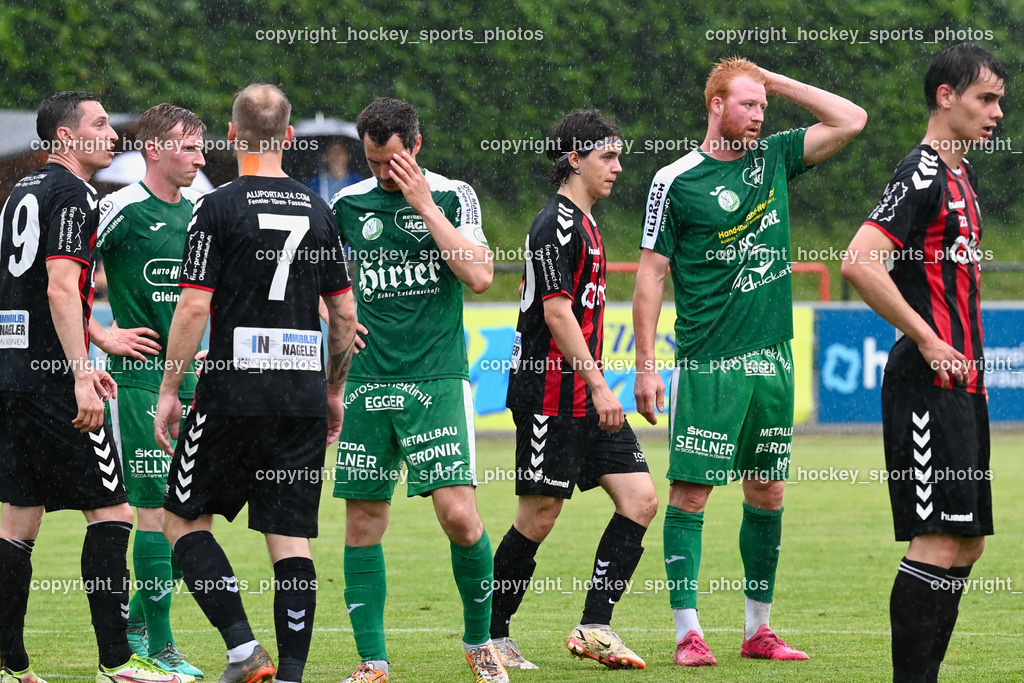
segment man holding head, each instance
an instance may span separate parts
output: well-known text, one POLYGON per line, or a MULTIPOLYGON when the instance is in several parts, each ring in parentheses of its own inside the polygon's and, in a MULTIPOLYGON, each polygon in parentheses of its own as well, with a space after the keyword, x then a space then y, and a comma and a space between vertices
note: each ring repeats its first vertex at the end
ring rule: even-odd
POLYGON ((180 389, 210 316, 216 321, 194 404, 173 453, 164 508, 164 531, 197 603, 220 632, 228 649, 228 664, 220 683, 300 682, 312 637, 317 582, 308 539, 317 535, 324 447, 338 438, 342 421, 341 392, 351 357, 356 323, 348 272, 329 208, 304 185, 286 176, 281 167, 283 149, 293 138, 288 99, 278 87, 254 83, 236 95, 227 137, 235 146, 240 177, 197 201, 187 237, 180 280, 182 290, 168 337, 167 360, 154 422, 157 442, 168 454, 181 417, 180 389), (245 504, 249 505, 249 527, 263 533, 274 568, 274 614, 279 656, 277 672, 249 625, 231 564, 210 531, 213 513, 233 519, 245 504), (325 379, 318 304, 321 296, 328 309, 328 359, 325 379))
POLYGON ((713 488, 740 478, 744 496, 739 546, 744 567, 745 621, 742 657, 797 660, 808 656, 784 644, 768 626, 781 542, 783 492, 788 472, 793 422, 794 388, 790 343, 793 333, 788 181, 842 149, 867 123, 864 110, 844 98, 760 68, 745 59, 731 58, 714 65, 704 90, 709 125, 702 145, 657 173, 650 188, 633 306, 637 367, 635 390, 638 411, 653 425, 664 406, 665 386, 655 364, 655 336, 667 270, 671 268, 676 302, 676 363, 671 386, 669 497, 664 530, 664 550, 677 636, 676 664, 687 667, 717 664, 705 641, 696 610, 704 508, 713 488), (820 122, 808 128, 786 131, 759 140, 768 95, 776 95, 811 112, 820 122))
POLYGON ((507 681, 507 675, 489 636, 493 558, 489 538, 476 508, 474 414, 463 323, 463 293, 466 285, 479 294, 492 284, 493 265, 482 228, 479 202, 471 186, 422 169, 415 160, 422 144, 417 113, 410 104, 393 98, 377 98, 358 115, 356 125, 373 177, 339 191, 332 203, 341 237, 353 251, 358 268, 359 318, 368 331, 366 343, 354 360, 345 398, 346 422, 339 447, 334 496, 346 500, 345 594, 361 664, 345 681, 387 682, 390 672, 383 620, 386 583, 382 540, 390 518, 390 502, 404 461, 408 467, 408 494, 430 497, 439 523, 449 539, 453 572, 463 605, 465 655, 478 682, 507 681))
POLYGON ((0 435, 0 610, 1 683, 41 681, 30 669, 23 634, 32 570, 31 555, 44 510, 81 509, 88 523, 80 567, 99 649, 98 683, 144 681, 174 683, 180 679, 133 654, 125 635, 129 579, 126 556, 132 522, 110 423, 104 419, 104 401, 116 396, 117 386, 107 372, 94 368, 88 357, 89 327, 93 297, 93 251, 99 216, 97 195, 88 182, 94 172, 110 165, 117 136, 97 95, 85 92, 60 92, 43 101, 37 112, 37 133, 50 152, 47 163, 17 183, 0 216, 0 253, 5 254, 0 276, 0 435))

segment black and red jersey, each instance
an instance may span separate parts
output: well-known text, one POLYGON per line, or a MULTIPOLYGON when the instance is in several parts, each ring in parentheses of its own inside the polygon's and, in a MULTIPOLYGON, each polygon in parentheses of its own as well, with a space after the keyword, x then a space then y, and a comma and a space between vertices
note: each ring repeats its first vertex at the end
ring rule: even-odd
POLYGON ((320 295, 341 293, 351 286, 341 245, 331 211, 320 197, 292 178, 244 176, 204 196, 196 203, 186 240, 179 283, 181 287, 194 287, 212 292, 209 352, 196 391, 196 402, 215 414, 321 416, 326 415, 326 384, 322 361, 323 341, 318 310, 320 295))
POLYGON ((58 393, 70 390, 75 381, 53 323, 47 292, 49 281, 46 262, 52 259, 70 259, 79 263, 82 269, 78 279, 83 321, 82 335, 88 346, 88 326, 93 300, 93 266, 91 259, 99 221, 98 197, 94 188, 60 164, 49 163, 18 181, 0 214, 0 389, 41 393, 58 393))
MULTIPOLYGON (((972 360, 966 391, 973 393, 983 392, 983 334, 980 313, 980 274, 982 223, 976 192, 976 176, 972 166, 965 160, 955 169, 949 169, 930 146, 921 144, 903 159, 886 187, 883 198, 865 222, 878 228, 897 244, 888 264, 890 275, 906 301, 927 322, 940 338, 972 360)), ((939 379, 911 339, 902 335, 890 352, 886 372, 939 385, 939 379)))
POLYGON ((596 414, 590 390, 559 349, 545 321, 544 300, 563 295, 572 299, 572 309, 592 357, 598 364, 602 362, 606 260, 598 226, 565 196, 556 195, 537 216, 526 239, 522 297, 513 353, 506 405, 511 409, 546 415, 580 417, 596 414))

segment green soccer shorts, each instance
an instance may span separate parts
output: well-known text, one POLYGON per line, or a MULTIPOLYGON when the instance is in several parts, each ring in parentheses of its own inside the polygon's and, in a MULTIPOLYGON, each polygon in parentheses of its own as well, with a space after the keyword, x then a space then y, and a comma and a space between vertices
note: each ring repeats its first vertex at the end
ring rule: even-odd
POLYGON ((794 409, 793 363, 790 343, 786 341, 732 358, 696 362, 685 361, 673 372, 670 390, 670 430, 668 479, 717 486, 739 478, 753 478, 763 480, 786 480, 789 469, 794 409))
MULTIPOLYGON (((163 506, 167 479, 172 457, 161 450, 155 441, 153 423, 159 393, 148 389, 129 387, 118 387, 118 398, 111 398, 106 407, 117 448, 121 456, 125 486, 129 502, 133 507, 158 508, 163 506)), ((192 396, 178 398, 183 403, 182 429, 191 406, 192 396)))
POLYGON ((438 488, 457 485, 476 485, 475 458, 474 409, 469 381, 460 379, 441 379, 425 381, 388 384, 347 382, 345 390, 345 416, 338 448, 333 495, 337 498, 390 501, 399 480, 407 480, 408 496, 425 495, 438 488), (402 468, 403 462, 408 470, 404 477, 402 468))

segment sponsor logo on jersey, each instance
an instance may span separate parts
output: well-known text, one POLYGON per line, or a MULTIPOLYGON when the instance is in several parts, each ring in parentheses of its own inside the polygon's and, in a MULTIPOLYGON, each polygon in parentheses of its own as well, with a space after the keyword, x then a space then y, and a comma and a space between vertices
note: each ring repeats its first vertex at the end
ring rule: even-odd
POLYGON ((948 249, 947 254, 948 259, 962 265, 980 262, 982 255, 977 238, 973 235, 969 240, 965 235, 960 235, 948 249))
POLYGON ((369 241, 375 240, 383 234, 384 228, 383 222, 371 212, 362 216, 357 219, 363 222, 361 233, 363 238, 369 241))
POLYGON ((152 286, 165 287, 177 287, 180 275, 181 263, 180 259, 166 258, 160 258, 148 261, 143 268, 143 273, 145 281, 152 286))
POLYGON ((29 312, 25 310, 1 310, 0 315, 0 348, 28 348, 29 344, 29 312))
MULTIPOLYGON (((423 219, 415 210, 410 207, 404 207, 395 213, 395 222, 396 226, 420 242, 429 235, 429 231, 423 219)), ((443 216, 445 211, 438 207, 443 216)))
POLYGON ((647 239, 653 239, 656 235, 659 229, 658 221, 662 211, 662 203, 665 198, 666 186, 664 182, 654 181, 651 186, 648 199, 644 230, 645 244, 647 239))
POLYGON ((594 309, 598 304, 603 305, 606 299, 606 289, 605 285, 598 285, 589 281, 585 287, 581 297, 581 302, 583 306, 590 309, 594 309))
POLYGON ((164 222, 157 222, 156 224, 149 226, 149 230, 153 231, 157 231, 162 227, 168 225, 164 222))
POLYGON ((365 411, 396 410, 404 410, 404 396, 385 395, 383 396, 367 396, 365 399, 365 411))
POLYGON ((717 186, 714 191, 708 194, 717 198, 719 206, 724 210, 728 212, 734 212, 739 208, 740 202, 737 194, 723 186, 717 186))
POLYGON ((359 284, 363 302, 370 302, 376 299, 403 296, 434 294, 438 292, 441 275, 441 262, 439 253, 435 250, 420 252, 427 257, 419 261, 407 260, 401 263, 386 264, 382 258, 375 261, 362 260, 359 270, 359 284))
POLYGON ((732 457, 736 446, 729 442, 729 434, 692 426, 687 426, 686 433, 677 435, 675 441, 675 450, 697 454, 717 459, 728 459, 732 457))
POLYGON ((869 219, 878 222, 883 223, 891 221, 894 217, 896 208, 906 195, 908 189, 905 183, 900 182, 887 185, 881 201, 869 216, 869 219))
POLYGON ((754 165, 745 169, 741 178, 745 184, 755 187, 760 187, 763 181, 764 167, 765 162, 764 157, 757 157, 754 161, 754 165))

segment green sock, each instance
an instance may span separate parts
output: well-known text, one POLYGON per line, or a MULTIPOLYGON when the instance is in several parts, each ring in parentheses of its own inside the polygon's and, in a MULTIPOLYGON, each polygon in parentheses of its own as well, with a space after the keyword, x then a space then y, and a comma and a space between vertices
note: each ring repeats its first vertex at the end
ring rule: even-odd
POLYGON ((480 539, 471 546, 461 546, 451 542, 451 555, 454 578, 462 599, 465 629, 463 640, 467 645, 479 645, 485 643, 490 637, 491 601, 493 574, 493 553, 487 532, 484 530, 480 539))
POLYGON ((704 513, 691 513, 670 505, 666 509, 663 533, 663 541, 666 572, 669 583, 670 604, 673 609, 697 609, 698 582, 702 545, 702 530, 704 513))
POLYGON ((162 532, 136 531, 133 549, 133 558, 137 590, 130 603, 130 619, 131 617, 131 602, 139 601, 144 612, 150 647, 150 655, 154 654, 164 648, 168 642, 174 642, 171 630, 170 613, 173 591, 173 584, 171 566, 171 548, 162 532))
POLYGON ((128 620, 131 622, 138 622, 145 623, 145 615, 143 607, 142 599, 138 591, 136 591, 129 601, 129 613, 128 620))
POLYGON ((384 556, 381 543, 376 545, 359 547, 345 546, 344 557, 345 588, 344 595, 350 620, 352 624, 358 653, 362 660, 388 660, 384 630, 384 611, 386 592, 386 577, 384 556))
POLYGON ((740 552, 744 567, 745 577, 744 593, 746 597, 765 603, 772 602, 779 556, 782 532, 782 510, 766 510, 753 507, 743 502, 743 516, 740 528, 739 541, 740 552))

